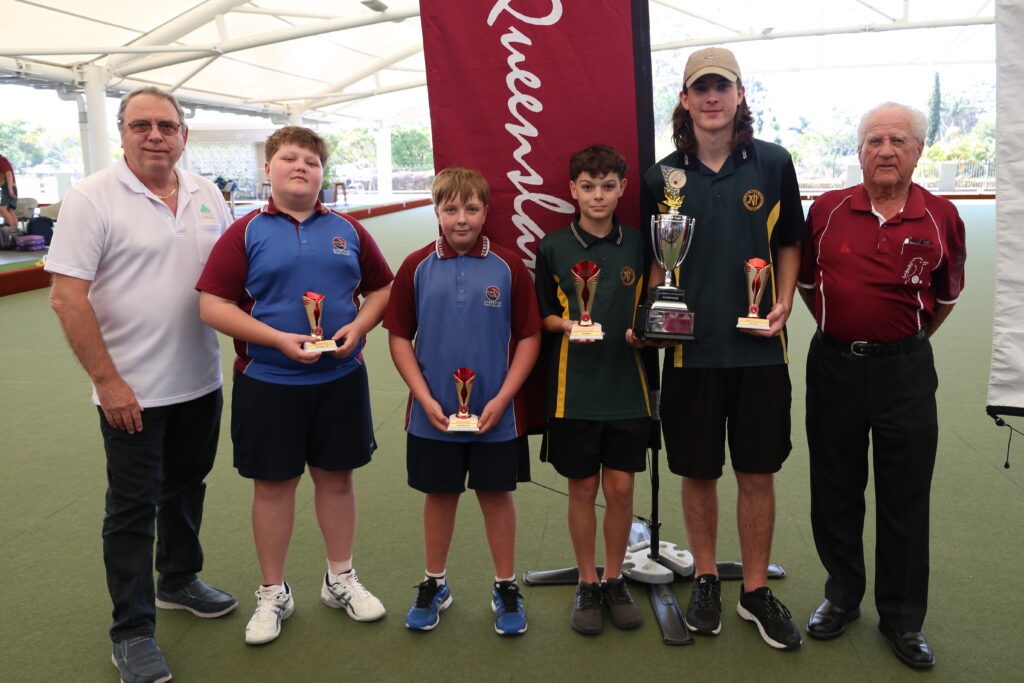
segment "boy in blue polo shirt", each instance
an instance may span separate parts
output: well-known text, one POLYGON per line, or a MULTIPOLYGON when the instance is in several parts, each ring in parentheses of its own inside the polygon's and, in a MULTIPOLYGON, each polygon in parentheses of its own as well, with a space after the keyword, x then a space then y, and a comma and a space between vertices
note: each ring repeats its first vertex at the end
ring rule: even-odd
POLYGON ((266 644, 279 636, 282 620, 293 614, 294 602, 283 572, 293 525, 296 488, 307 463, 315 486, 315 509, 327 552, 328 569, 321 588, 321 601, 359 621, 379 620, 385 613, 382 603, 361 585, 351 565, 356 513, 352 471, 368 463, 376 447, 370 413, 367 375, 361 352, 366 334, 380 322, 388 299, 392 274, 374 240, 355 219, 327 209, 317 200, 328 150, 327 143, 310 129, 288 126, 273 133, 266 142, 266 172, 273 193, 266 206, 236 221, 215 245, 199 281, 201 319, 235 340, 236 357, 232 401, 232 433, 235 466, 241 475, 254 480, 253 533, 262 575, 255 612, 245 630, 247 644, 266 644), (338 349, 321 353, 306 350, 302 344, 315 341, 305 307, 310 301, 320 312, 316 324, 338 349))
POLYGON ((515 509, 512 494, 519 481, 529 481, 529 456, 525 433, 525 412, 519 390, 533 366, 540 348, 540 322, 529 272, 514 253, 495 244, 482 235, 490 189, 482 174, 474 170, 458 167, 442 170, 435 178, 432 191, 441 237, 409 255, 398 271, 384 321, 395 365, 411 391, 406 419, 408 485, 425 493, 424 518, 426 574, 405 622, 409 629, 432 630, 439 622, 439 613, 452 604, 452 594, 446 578, 446 564, 460 496, 467 486, 474 489, 483 514, 486 533, 496 571, 490 604, 496 615, 495 631, 504 636, 526 632, 526 614, 515 578, 515 509), (479 432, 449 431, 449 417, 461 407, 454 374, 467 368, 475 374, 468 402, 469 412, 479 416, 479 432))
POLYGON ((641 233, 619 222, 614 212, 626 186, 627 162, 617 150, 605 145, 593 145, 574 154, 569 162, 570 190, 580 209, 569 227, 547 234, 541 241, 537 252, 536 287, 544 329, 552 338, 548 370, 546 456, 558 472, 569 480, 569 531, 580 576, 569 625, 580 634, 595 635, 603 629, 602 605, 607 605, 613 623, 622 630, 640 626, 643 618, 620 574, 632 521, 634 474, 646 468, 646 451, 653 423, 644 370, 631 333, 634 310, 644 294, 645 252, 641 233), (604 339, 586 343, 573 341, 569 335, 583 315, 573 280, 596 265, 600 270, 590 303, 592 320, 603 325, 604 339), (597 575, 595 555, 597 523, 594 505, 599 488, 603 491, 606 505, 603 522, 605 562, 603 576, 597 575))

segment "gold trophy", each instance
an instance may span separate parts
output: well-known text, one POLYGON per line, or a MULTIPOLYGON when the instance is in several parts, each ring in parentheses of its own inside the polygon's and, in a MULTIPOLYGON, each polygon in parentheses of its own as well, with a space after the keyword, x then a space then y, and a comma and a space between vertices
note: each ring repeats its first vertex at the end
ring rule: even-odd
POLYGON ((586 260, 577 264, 571 268, 572 277, 580 313, 579 322, 573 324, 569 337, 570 341, 591 340, 595 341, 603 339, 604 335, 601 324, 592 320, 591 313, 601 270, 599 266, 592 261, 586 260))
POLYGON ((665 283, 651 290, 650 299, 639 307, 633 329, 638 338, 676 342, 694 339, 695 314, 684 302, 685 292, 677 286, 675 270, 681 266, 688 253, 694 235, 695 219, 678 213, 684 199, 680 192, 686 182, 685 171, 663 166, 665 204, 669 212, 651 216, 651 237, 655 260, 665 270, 666 278, 665 283))
POLYGON ((748 316, 738 318, 737 329, 766 330, 770 328, 770 322, 766 319, 758 316, 759 306, 766 288, 767 280, 771 273, 771 264, 763 259, 755 257, 746 261, 744 265, 747 286, 748 308, 748 316))
POLYGON ((324 339, 321 324, 325 295, 307 291, 302 297, 305 310, 311 328, 310 335, 316 338, 316 341, 303 343, 303 350, 315 353, 331 352, 337 349, 337 343, 332 339, 324 339))
POLYGON ((452 432, 464 431, 469 432, 479 431, 478 416, 471 413, 469 409, 469 402, 476 374, 471 368, 462 367, 455 371, 454 376, 459 408, 457 412, 449 416, 449 423, 447 431, 452 432))

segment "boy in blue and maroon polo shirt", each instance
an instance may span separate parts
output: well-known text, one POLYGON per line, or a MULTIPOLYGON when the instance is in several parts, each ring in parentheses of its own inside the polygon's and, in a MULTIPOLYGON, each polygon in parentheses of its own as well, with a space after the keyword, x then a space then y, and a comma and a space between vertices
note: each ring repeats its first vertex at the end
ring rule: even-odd
POLYGON ((321 588, 321 601, 361 622, 383 618, 384 605, 361 585, 351 565, 355 522, 354 470, 368 463, 376 447, 370 413, 367 373, 361 352, 366 334, 380 322, 387 304, 392 274, 374 240, 355 219, 326 209, 317 199, 329 150, 325 141, 309 129, 291 126, 276 131, 266 142, 266 172, 273 192, 268 204, 236 221, 215 245, 196 288, 200 290, 200 314, 204 322, 235 339, 236 358, 232 399, 232 435, 235 467, 254 482, 253 533, 262 575, 255 612, 246 628, 245 641, 255 646, 278 638, 282 621, 295 610, 291 591, 283 576, 294 517, 295 490, 307 464, 315 486, 315 509, 327 551, 328 570, 321 588), (321 353, 305 350, 304 343, 315 341, 304 303, 321 295, 319 325, 324 336, 337 342, 337 350, 321 353))
POLYGON ((533 366, 540 348, 540 321, 530 275, 520 259, 480 234, 486 218, 489 187, 483 176, 473 169, 453 167, 436 174, 432 191, 441 237, 409 255, 398 271, 384 320, 395 365, 410 389, 406 426, 408 484, 426 494, 424 509, 426 574, 405 622, 409 629, 432 630, 439 622, 439 612, 451 605, 452 595, 444 573, 459 500, 467 485, 476 491, 496 572, 490 603, 496 615, 495 631, 504 636, 526 632, 526 614, 515 578, 515 510, 512 495, 519 481, 529 481, 529 456, 525 433, 525 413, 520 389, 533 366), (479 416, 479 432, 449 431, 449 417, 461 407, 453 374, 466 367, 476 374, 468 403, 469 412, 479 416))

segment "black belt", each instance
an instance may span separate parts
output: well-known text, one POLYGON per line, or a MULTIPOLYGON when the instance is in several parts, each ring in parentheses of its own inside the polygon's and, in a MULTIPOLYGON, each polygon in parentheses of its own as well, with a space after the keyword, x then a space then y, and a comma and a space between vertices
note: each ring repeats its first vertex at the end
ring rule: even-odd
POLYGON ((881 343, 862 341, 844 341, 826 335, 820 329, 816 332, 816 336, 824 346, 849 356, 864 357, 890 356, 914 351, 920 348, 925 342, 927 338, 925 332, 921 331, 910 337, 895 342, 881 343))

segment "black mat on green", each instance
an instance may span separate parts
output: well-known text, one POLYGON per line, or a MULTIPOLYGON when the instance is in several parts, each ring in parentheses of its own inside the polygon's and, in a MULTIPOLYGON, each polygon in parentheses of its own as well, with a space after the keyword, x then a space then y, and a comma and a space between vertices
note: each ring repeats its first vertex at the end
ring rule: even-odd
MULTIPOLYGON (((634 632, 619 632, 609 625, 600 637, 580 637, 567 626, 573 587, 524 587, 530 631, 517 639, 496 636, 488 598, 492 571, 475 498, 464 498, 448 569, 455 601, 433 633, 409 633, 402 624, 423 569, 420 523, 421 496, 405 486, 403 421, 406 392, 388 357, 385 332, 371 333, 367 355, 379 449, 372 463, 358 473, 359 523, 355 563, 365 584, 382 599, 389 613, 381 623, 361 624, 320 604, 318 592, 325 566, 309 481, 302 482, 288 568, 297 608, 276 643, 248 648, 242 638, 259 578, 249 523, 250 484, 234 472, 226 419, 218 462, 209 480, 203 536, 207 557, 205 579, 238 595, 241 605, 235 615, 204 621, 182 612, 160 612, 157 637, 177 681, 434 681, 635 680, 919 680, 893 656, 878 631, 871 599, 843 638, 827 643, 809 640, 792 654, 773 651, 734 612, 740 584, 725 585, 722 634, 682 649, 664 646, 645 597, 640 600, 647 622, 634 632)), ((110 609, 103 576, 99 534, 104 488, 104 457, 86 377, 71 356, 43 289, 0 298, 0 545, 8 611, 0 622, 0 679, 15 681, 116 681, 106 632, 110 609)), ((939 375, 940 445, 933 492, 931 601, 926 630, 939 662, 928 676, 937 681, 1020 679, 1017 614, 1024 587, 1020 533, 1024 519, 1024 447, 1017 441, 1012 470, 1002 469, 1007 434, 984 415, 991 332, 994 214, 992 202, 960 203, 970 233, 967 290, 935 341, 939 375)), ((788 577, 772 584, 801 627, 821 597, 824 576, 814 550, 809 522, 807 456, 803 427, 803 363, 813 322, 802 308, 792 317, 793 453, 777 480, 778 506, 773 560, 784 566, 788 577)), ((572 565, 563 497, 529 483, 516 494, 519 513, 518 570, 572 565)), ((434 238, 436 227, 429 207, 366 220, 394 269, 408 252, 434 238)), ((735 484, 728 475, 722 481, 719 556, 739 560, 734 517, 735 484)), ((686 546, 675 476, 665 475, 662 482, 663 538, 686 546)), ((564 491, 564 481, 534 456, 536 481, 564 491)), ((648 482, 639 477, 636 512, 649 511, 648 482)), ((688 598, 688 583, 674 587, 683 606, 688 598)), ((873 516, 868 515, 868 548, 873 548, 873 516)), ((224 340, 224 367, 230 368, 231 351, 224 340)), ((157 296, 142 290, 125 295, 157 296)))

